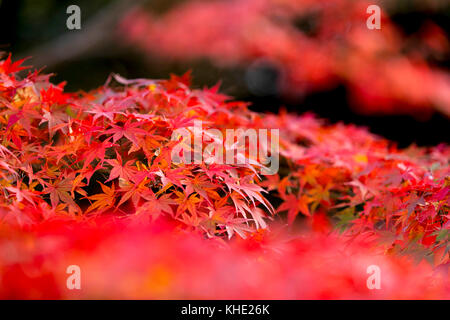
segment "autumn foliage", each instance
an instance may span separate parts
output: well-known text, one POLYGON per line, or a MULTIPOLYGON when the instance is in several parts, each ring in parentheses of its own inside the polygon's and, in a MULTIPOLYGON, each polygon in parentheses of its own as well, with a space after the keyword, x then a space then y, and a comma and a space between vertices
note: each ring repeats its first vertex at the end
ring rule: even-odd
POLYGON ((122 39, 146 52, 149 58, 158 57, 180 61, 192 61, 206 59, 220 67, 245 68, 254 63, 268 63, 280 72, 279 86, 282 94, 289 97, 300 97, 312 92, 318 92, 342 85, 347 89, 355 111, 365 114, 429 114, 436 111, 450 117, 450 78, 445 69, 430 61, 442 59, 449 54, 450 44, 444 30, 431 21, 412 35, 407 35, 392 22, 386 10, 382 11, 380 30, 369 30, 365 24, 369 16, 367 9, 370 5, 377 4, 382 8, 402 5, 401 1, 371 1, 335 0, 321 1, 299 0, 218 0, 210 1, 194 0, 184 2, 160 16, 139 8, 125 15, 121 24, 122 39))
POLYGON ((427 148, 398 149, 395 144, 355 126, 340 124, 330 125, 312 115, 262 114, 249 111, 246 103, 232 100, 214 89, 191 89, 188 75, 162 80, 127 80, 115 75, 94 92, 64 92, 64 83, 53 85, 48 76, 35 71, 19 78, 22 62, 13 62, 10 57, 0 62, 0 181, 2 193, 0 199, 0 296, 10 298, 377 298, 450 298, 449 267, 450 148, 445 145, 427 148), (276 175, 259 175, 254 164, 174 163, 170 154, 180 141, 171 139, 174 130, 191 127, 195 120, 201 120, 209 127, 223 131, 229 128, 280 129, 280 169, 276 175), (84 277, 83 290, 73 293, 65 287, 65 268, 71 264, 81 265, 84 277), (379 265, 383 272, 383 289, 373 292, 366 287, 367 265, 379 265))

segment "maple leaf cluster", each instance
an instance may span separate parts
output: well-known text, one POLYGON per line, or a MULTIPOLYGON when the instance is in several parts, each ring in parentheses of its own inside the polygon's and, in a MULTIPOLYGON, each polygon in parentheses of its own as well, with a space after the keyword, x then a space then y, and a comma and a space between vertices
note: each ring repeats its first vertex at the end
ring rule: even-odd
POLYGON ((398 149, 393 143, 369 133, 364 129, 344 124, 326 125, 312 116, 297 117, 292 115, 269 115, 264 123, 281 128, 281 153, 286 159, 288 169, 278 175, 269 177, 261 183, 283 200, 277 211, 287 211, 287 218, 290 223, 300 214, 318 220, 317 228, 326 230, 332 225, 351 237, 362 237, 369 241, 377 241, 385 250, 403 254, 409 253, 421 259, 426 259, 437 265, 448 265, 450 247, 449 243, 450 173, 450 148, 443 144, 436 147, 422 148, 413 145, 406 149, 398 149))
POLYGON ((2 193, 0 200, 0 296, 65 297, 62 265, 71 260, 82 261, 91 276, 88 296, 125 296, 131 292, 139 297, 291 297, 302 298, 371 297, 360 274, 350 275, 352 268, 361 270, 363 263, 375 258, 390 271, 389 286, 378 297, 448 297, 448 281, 430 276, 433 270, 447 270, 449 265, 450 149, 446 144, 428 148, 412 147, 400 150, 393 143, 355 126, 340 124, 330 125, 312 115, 262 114, 250 111, 244 102, 234 101, 214 89, 190 89, 188 75, 162 80, 127 80, 115 75, 95 91, 70 93, 64 92, 64 83, 54 86, 47 76, 35 71, 22 78, 17 75, 23 67, 9 57, 0 63, 0 182, 2 193), (258 176, 255 164, 185 163, 172 162, 172 150, 184 141, 171 139, 174 130, 191 127, 197 119, 209 127, 224 131, 230 128, 279 129, 280 171, 275 175, 258 176), (120 284, 109 291, 103 282, 120 275, 130 260, 142 268, 125 274, 121 279, 134 285, 120 284), (345 256, 333 256, 337 252, 346 252, 347 239, 354 241, 354 252, 346 253, 356 260, 345 262, 345 256), (113 268, 103 272, 102 262, 115 260, 113 268), (411 257, 428 265, 413 266, 411 257), (289 233, 280 230, 279 224, 288 225, 289 233), (411 283, 409 294, 402 288, 405 283, 411 283), (333 261, 336 269, 330 270, 327 261, 333 261), (230 285, 221 295, 219 286, 230 285), (138 283, 147 274, 149 283, 138 283), (45 294, 42 288, 55 288, 45 294), (432 282, 437 286, 424 288, 432 282), (36 288, 25 294, 30 286, 36 288))
POLYGON ((382 8, 389 5, 379 1, 334 0, 321 2, 305 0, 261 0, 203 1, 195 0, 182 3, 160 16, 151 14, 143 9, 136 9, 126 15, 121 23, 122 39, 154 56, 185 61, 206 58, 220 67, 245 67, 262 61, 276 67, 280 73, 279 85, 283 95, 291 97, 303 96, 307 93, 333 88, 340 84, 344 85, 350 93, 351 101, 356 111, 365 114, 427 114, 437 111, 450 117, 450 78, 446 71, 428 62, 434 58, 448 56, 450 45, 445 32, 436 24, 428 22, 417 32, 407 37, 391 20, 386 12, 382 13, 380 30, 369 30, 366 25, 368 7, 376 3, 382 8))
MULTIPOLYGON (((172 162, 172 149, 178 143, 171 138, 173 132, 179 128, 192 126, 194 119, 222 122, 223 129, 228 122, 242 122, 247 116, 244 103, 230 103, 214 89, 202 91, 189 89, 182 78, 175 77, 167 81, 139 81, 119 89, 106 86, 95 92, 71 94, 64 93, 62 84, 55 86, 47 82, 47 78, 34 74, 22 80, 16 80, 12 71, 2 75, 9 80, 3 84, 1 117, 2 121, 2 184, 5 188, 1 206, 6 210, 5 219, 17 220, 18 224, 27 224, 39 221, 53 214, 64 214, 74 218, 87 214, 109 213, 118 215, 151 213, 151 217, 155 219, 162 215, 168 215, 185 226, 204 231, 210 236, 226 233, 230 236, 236 231, 245 237, 245 231, 251 231, 256 226, 265 225, 263 218, 266 214, 256 206, 261 203, 272 210, 262 196, 263 188, 255 183, 256 175, 250 166, 234 166, 213 164, 176 164, 172 162), (234 110, 242 111, 242 115, 234 114, 234 110)), ((10 57, 2 63, 10 65, 10 57)))

